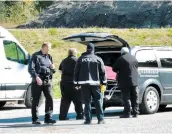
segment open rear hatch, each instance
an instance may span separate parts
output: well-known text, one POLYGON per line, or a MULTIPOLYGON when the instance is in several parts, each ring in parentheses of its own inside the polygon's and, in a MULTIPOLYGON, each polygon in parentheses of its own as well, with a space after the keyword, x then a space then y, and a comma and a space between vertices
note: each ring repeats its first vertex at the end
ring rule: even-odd
POLYGON ((101 47, 107 47, 105 48, 109 47, 111 48, 112 47, 119 48, 126 47, 130 48, 129 47, 128 43, 124 40, 115 35, 109 34, 110 33, 94 32, 88 32, 84 33, 72 35, 64 38, 62 39, 68 41, 76 42, 86 45, 91 42, 94 43, 94 44, 96 48, 101 47))
POLYGON ((115 61, 120 55, 120 49, 123 47, 128 47, 130 50, 130 47, 128 43, 126 41, 119 37, 118 36, 107 33, 91 32, 86 32, 88 33, 84 33, 72 35, 65 38, 63 38, 63 40, 80 43, 84 45, 88 45, 90 42, 94 44, 95 46, 96 55, 100 56, 103 60, 105 64, 107 76, 109 71, 109 73, 110 73, 108 80, 107 89, 105 92, 105 98, 108 100, 110 100, 114 93, 115 92, 119 92, 117 85, 116 75, 112 70, 112 68, 110 68, 115 61), (114 73, 113 76, 111 76, 110 75, 112 75, 112 71, 114 73), (116 55, 118 56, 114 56, 114 54, 116 55), (108 60, 109 59, 111 60, 108 60), (115 78, 112 78, 113 77, 115 78))

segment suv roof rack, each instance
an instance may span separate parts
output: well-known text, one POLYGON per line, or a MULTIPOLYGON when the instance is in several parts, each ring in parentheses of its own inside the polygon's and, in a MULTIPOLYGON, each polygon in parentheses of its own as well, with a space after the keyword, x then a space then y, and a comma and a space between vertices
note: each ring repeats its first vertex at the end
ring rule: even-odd
POLYGON ((151 45, 153 46, 133 46, 133 48, 140 49, 148 49, 161 50, 170 50, 171 51, 172 50, 172 46, 155 46, 151 45))
POLYGON ((172 46, 168 45, 170 46, 165 45, 161 46, 155 45, 141 45, 139 46, 133 46, 136 47, 153 47, 151 48, 158 47, 158 48, 165 47, 172 47, 172 46))

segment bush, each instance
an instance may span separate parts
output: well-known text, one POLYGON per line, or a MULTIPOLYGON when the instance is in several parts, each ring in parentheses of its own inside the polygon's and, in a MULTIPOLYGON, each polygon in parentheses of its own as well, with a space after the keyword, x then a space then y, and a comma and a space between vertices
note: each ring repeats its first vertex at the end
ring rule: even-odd
POLYGON ((172 28, 169 28, 168 31, 167 36, 172 37, 172 28))
POLYGON ((134 28, 130 28, 129 31, 132 32, 134 31, 134 28))
POLYGON ((57 35, 57 29, 55 28, 50 28, 48 31, 49 34, 52 35, 57 35))
POLYGON ((0 23, 5 23, 5 24, 9 23, 10 24, 14 24, 16 25, 24 23, 29 21, 35 19, 38 14, 44 9, 49 6, 54 2, 50 1, 33 1, 29 0, 17 1, 9 1, 5 0, 7 1, 0 1, 0 23))

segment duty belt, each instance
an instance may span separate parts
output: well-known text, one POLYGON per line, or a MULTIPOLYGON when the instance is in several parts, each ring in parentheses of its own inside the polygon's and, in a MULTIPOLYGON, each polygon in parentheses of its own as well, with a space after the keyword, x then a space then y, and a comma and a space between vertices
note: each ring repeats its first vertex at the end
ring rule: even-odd
POLYGON ((45 79, 44 81, 43 79, 43 85, 46 85, 51 84, 52 80, 45 79))
POLYGON ((42 81, 43 81, 43 85, 46 85, 51 84, 52 80, 52 76, 48 75, 49 76, 45 76, 41 77, 42 81))

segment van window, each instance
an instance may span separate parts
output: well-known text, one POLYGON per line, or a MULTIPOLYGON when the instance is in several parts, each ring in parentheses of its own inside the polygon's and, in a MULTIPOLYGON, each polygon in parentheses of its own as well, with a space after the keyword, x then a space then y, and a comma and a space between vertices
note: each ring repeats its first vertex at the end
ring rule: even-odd
POLYGON ((161 64, 162 67, 167 68, 172 68, 172 51, 157 51, 157 56, 160 60, 161 64))
POLYGON ((136 55, 136 59, 138 60, 139 66, 140 67, 158 67, 158 65, 155 54, 154 53, 152 50, 141 50, 137 52, 136 55))
POLYGON ((22 48, 17 47, 18 54, 18 58, 19 62, 24 64, 25 60, 25 53, 20 49, 22 48))
POLYGON ((4 44, 4 48, 6 56, 6 57, 8 60, 18 62, 24 64, 25 62, 25 54, 21 49, 15 42, 9 41, 4 41, 3 44, 4 44))

